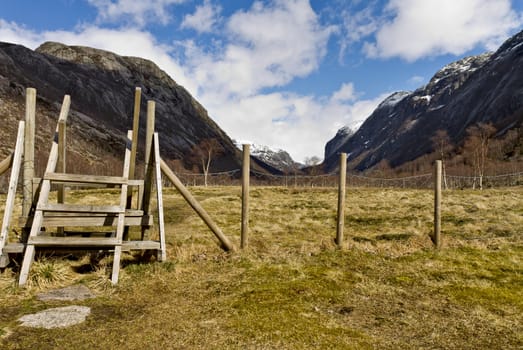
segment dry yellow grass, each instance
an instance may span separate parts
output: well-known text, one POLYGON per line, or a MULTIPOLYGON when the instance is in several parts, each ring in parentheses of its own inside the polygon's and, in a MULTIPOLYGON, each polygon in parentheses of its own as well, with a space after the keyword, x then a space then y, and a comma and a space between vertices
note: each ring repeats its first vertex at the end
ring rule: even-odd
MULTIPOLYGON (((523 347, 523 188, 444 192, 443 212, 443 249, 435 252, 428 236, 432 230, 432 192, 423 190, 368 189, 349 188, 347 193, 346 246, 342 251, 334 246, 337 201, 335 189, 255 187, 251 189, 250 244, 246 250, 229 253, 220 250, 215 239, 198 217, 171 188, 164 191, 169 262, 163 263, 144 263, 126 256, 118 286, 112 288, 108 281, 110 256, 93 265, 86 257, 76 260, 48 257, 41 263, 42 271, 31 270, 37 281, 26 290, 15 288, 13 271, 9 268, 0 275, 0 347, 11 349, 105 348, 110 349, 302 349, 306 348, 353 349, 379 348, 390 349, 444 348, 453 349, 515 349, 523 347), (51 306, 34 298, 37 292, 72 283, 84 283, 95 291, 99 297, 80 303, 92 307, 92 313, 84 324, 65 329, 37 330, 18 326, 17 317, 51 306)), ((227 235, 239 246, 241 199, 241 189, 232 187, 198 188, 190 189, 227 235)), ((88 194, 93 201, 102 200, 102 192, 88 194)))

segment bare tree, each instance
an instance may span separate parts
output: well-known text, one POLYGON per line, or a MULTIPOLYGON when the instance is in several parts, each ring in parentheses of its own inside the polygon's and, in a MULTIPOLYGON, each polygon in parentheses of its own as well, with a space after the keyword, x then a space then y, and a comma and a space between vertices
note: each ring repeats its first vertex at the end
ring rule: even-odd
POLYGON ((449 157, 451 152, 453 148, 450 138, 446 130, 439 129, 431 139, 434 149, 442 163, 442 174, 444 185, 444 189, 448 189, 446 174, 445 160, 449 157))
POLYGON ((473 188, 475 188, 477 177, 479 181, 478 184, 481 191, 483 188, 483 178, 489 150, 490 142, 496 131, 495 127, 491 124, 480 123, 470 127, 467 130, 468 137, 465 141, 464 148, 465 152, 471 161, 474 169, 474 177, 473 188))
POLYGON ((204 174, 204 185, 207 186, 208 184, 208 176, 209 170, 212 160, 212 158, 223 153, 224 149, 218 141, 217 139, 213 138, 211 139, 206 139, 202 140, 199 144, 193 146, 191 153, 191 157, 195 162, 199 162, 201 165, 201 169, 204 174))

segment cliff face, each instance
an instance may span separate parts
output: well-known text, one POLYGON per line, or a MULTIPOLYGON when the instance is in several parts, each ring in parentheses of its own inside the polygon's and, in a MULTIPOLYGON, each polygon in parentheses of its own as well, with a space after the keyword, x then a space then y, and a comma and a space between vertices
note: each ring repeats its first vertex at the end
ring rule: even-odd
MULTIPOLYGON (((211 170, 216 171, 240 169, 241 157, 231 140, 208 115, 206 110, 182 87, 151 61, 134 57, 122 57, 110 52, 86 47, 70 46, 50 42, 44 44, 34 51, 18 45, 0 43, 0 106, 10 110, 1 117, 3 123, 15 121, 15 125, 10 129, 16 128, 16 119, 23 119, 24 100, 23 95, 26 87, 37 88, 38 98, 37 128, 40 122, 39 137, 44 138, 44 133, 54 129, 60 104, 65 94, 71 95, 72 104, 69 124, 71 151, 95 160, 101 160, 105 154, 120 158, 123 151, 122 141, 127 129, 132 129, 132 120, 135 87, 141 87, 142 93, 140 128, 140 138, 144 140, 147 100, 156 101, 156 129, 160 134, 160 145, 162 156, 167 160, 179 159, 188 169, 196 165, 189 155, 192 148, 207 139, 216 139, 223 150, 212 163, 211 170)), ((41 147, 48 148, 49 141, 41 147)), ((139 145, 139 151, 143 150, 143 145, 139 145)), ((11 130, 5 133, 13 134, 11 130)))
POLYGON ((385 159, 393 167, 415 159, 433 150, 431 139, 437 130, 446 130, 453 143, 459 145, 466 136, 466 128, 480 122, 493 124, 501 135, 510 129, 522 126, 523 122, 523 31, 506 41, 496 52, 465 58, 446 66, 436 73, 427 85, 413 92, 399 92, 392 95, 382 102, 355 134, 349 137, 340 132, 326 145, 324 168, 329 171, 337 167, 338 153, 343 152, 349 153, 349 159, 357 170, 365 170, 385 159))

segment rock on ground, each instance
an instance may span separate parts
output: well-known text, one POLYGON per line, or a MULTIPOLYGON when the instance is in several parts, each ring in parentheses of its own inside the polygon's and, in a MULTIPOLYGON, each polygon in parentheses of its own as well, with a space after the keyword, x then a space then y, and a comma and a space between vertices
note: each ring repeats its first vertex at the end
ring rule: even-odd
POLYGON ((90 307, 72 305, 72 306, 61 307, 49 309, 33 314, 23 316, 18 320, 22 322, 22 326, 38 328, 52 329, 53 328, 67 327, 84 322, 86 318, 90 313, 90 307))

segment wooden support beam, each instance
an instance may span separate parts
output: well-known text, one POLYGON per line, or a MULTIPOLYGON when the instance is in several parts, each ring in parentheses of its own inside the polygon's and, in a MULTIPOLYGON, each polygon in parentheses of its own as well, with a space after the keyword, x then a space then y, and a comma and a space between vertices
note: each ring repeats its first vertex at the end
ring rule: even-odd
POLYGON ((158 258, 159 261, 166 261, 167 258, 166 251, 165 232, 163 206, 163 197, 161 173, 161 166, 160 164, 161 160, 159 150, 159 138, 158 133, 154 133, 154 148, 153 146, 154 154, 154 164, 155 168, 157 196, 158 214, 158 220, 159 234, 160 246, 158 258))
POLYGON ((135 176, 136 158, 138 144, 139 130, 140 107, 141 105, 141 88, 136 86, 135 91, 134 107, 133 116, 133 134, 131 152, 130 167, 129 178, 134 180, 135 176))
POLYGON ((161 169, 163 173, 176 188, 188 203, 195 211, 211 230, 215 235, 221 243, 221 248, 227 251, 231 251, 235 250, 234 246, 212 219, 209 215, 187 189, 174 173, 165 162, 162 158, 160 161, 161 169))
MULTIPOLYGON (((117 185, 128 184, 128 178, 117 176, 107 176, 91 175, 77 174, 55 173, 46 173, 43 178, 55 182, 81 183, 96 184, 117 185)), ((139 180, 138 185, 142 182, 139 180)))
MULTIPOLYGON (((64 173, 66 172, 66 120, 59 120, 58 125, 58 156, 57 171, 64 173)), ((63 184, 59 184, 57 194, 57 203, 61 204, 65 203, 65 187, 63 184)), ((58 235, 64 236, 64 227, 58 227, 57 230, 58 235)))
POLYGON ((22 215, 25 216, 29 215, 33 202, 33 188, 34 166, 34 153, 35 131, 36 98, 36 89, 27 87, 26 92, 25 128, 24 147, 23 178, 23 192, 22 215))
POLYGON ((22 160, 24 142, 25 126, 25 121, 20 121, 18 131, 17 138, 13 160, 13 165, 11 169, 11 173, 6 201, 0 234, 0 268, 5 267, 9 263, 7 255, 3 253, 3 249, 7 242, 14 204, 16 196, 16 192, 22 160))

